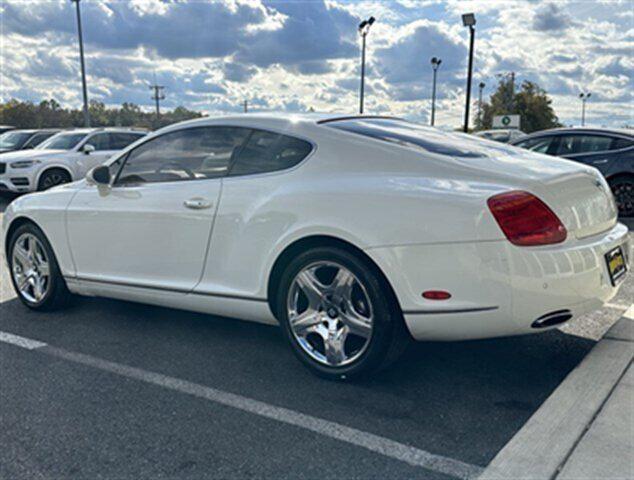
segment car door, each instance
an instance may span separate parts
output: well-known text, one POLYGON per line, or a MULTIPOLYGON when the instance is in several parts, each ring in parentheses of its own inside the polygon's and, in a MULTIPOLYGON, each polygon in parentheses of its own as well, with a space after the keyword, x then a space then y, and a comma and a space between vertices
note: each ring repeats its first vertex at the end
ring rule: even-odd
POLYGON ((76 172, 78 178, 82 178, 91 169, 106 162, 118 150, 112 149, 113 138, 111 133, 107 132, 99 132, 91 135, 80 145, 77 153, 76 172), (91 146, 95 149, 89 152, 86 146, 91 146))
POLYGON ((111 164, 112 183, 110 187, 86 185, 77 193, 68 207, 67 218, 69 241, 78 277, 89 280, 189 292, 198 282, 202 272, 221 190, 222 178, 227 172, 233 153, 247 137, 249 129, 222 127, 196 127, 169 132, 144 142, 111 164))

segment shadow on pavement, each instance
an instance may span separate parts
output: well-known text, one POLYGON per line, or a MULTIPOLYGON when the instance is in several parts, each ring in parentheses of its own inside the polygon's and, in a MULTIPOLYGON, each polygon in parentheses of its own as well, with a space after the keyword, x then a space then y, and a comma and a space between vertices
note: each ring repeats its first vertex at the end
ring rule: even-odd
POLYGON ((555 330, 532 336, 454 343, 417 343, 390 369, 358 383, 330 382, 314 377, 295 359, 278 328, 228 319, 110 300, 79 299, 70 310, 46 314, 29 311, 16 299, 0 304, 0 330, 44 341, 52 345, 195 382, 337 422, 470 463, 486 465, 593 346, 594 342, 555 330))

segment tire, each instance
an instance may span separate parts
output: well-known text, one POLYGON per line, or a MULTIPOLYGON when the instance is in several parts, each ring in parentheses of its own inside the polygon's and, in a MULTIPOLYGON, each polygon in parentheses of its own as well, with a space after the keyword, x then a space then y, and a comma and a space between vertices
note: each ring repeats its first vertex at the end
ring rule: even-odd
POLYGON ((621 175, 613 178, 608 181, 610 187, 615 198, 619 212, 620 217, 634 217, 634 175, 621 175))
POLYGON ((48 311, 59 309, 67 306, 71 298, 71 294, 60 271, 55 255, 44 233, 34 224, 28 223, 19 227, 13 233, 9 242, 7 259, 9 267, 11 280, 15 291, 22 303, 33 310, 48 311), (33 272, 33 268, 29 269, 24 253, 31 254, 31 266, 37 263, 37 272, 26 275, 29 271, 33 272), (30 277, 25 288, 21 289, 19 283, 23 284, 30 277), (40 285, 40 290, 36 291, 36 285, 40 285), (44 278, 40 283, 36 278, 44 278), (46 270, 48 275, 43 275, 46 270))
POLYGON ((384 278, 365 260, 343 249, 335 247, 317 247, 300 254, 288 264, 281 277, 275 304, 282 330, 299 360, 315 374, 331 380, 343 380, 361 377, 386 367, 397 359, 407 346, 411 338, 405 326, 401 310, 384 278), (320 285, 318 290, 307 287, 307 278, 317 279, 320 285), (335 289, 335 284, 343 284, 343 288, 335 289))
POLYGON ((71 182, 72 179, 68 172, 62 169, 58 168, 53 168, 44 172, 40 177, 37 188, 38 191, 43 191, 58 185, 60 185, 71 182))

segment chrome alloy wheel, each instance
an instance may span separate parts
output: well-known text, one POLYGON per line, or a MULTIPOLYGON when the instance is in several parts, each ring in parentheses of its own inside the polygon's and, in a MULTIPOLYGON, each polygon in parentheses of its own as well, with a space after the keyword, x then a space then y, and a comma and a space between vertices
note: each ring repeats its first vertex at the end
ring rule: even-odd
POLYGON ((321 261, 307 266, 300 271, 291 284, 287 299, 287 312, 290 329, 301 347, 311 358, 327 366, 338 367, 352 363, 362 355, 367 348, 371 338, 373 327, 373 314, 372 307, 367 291, 355 275, 345 267, 335 262, 321 261))
POLYGON ((12 273, 15 284, 21 295, 28 301, 32 303, 37 303, 41 301, 47 293, 50 286, 50 272, 49 261, 43 246, 36 236, 30 233, 22 233, 13 245, 12 258, 12 273))

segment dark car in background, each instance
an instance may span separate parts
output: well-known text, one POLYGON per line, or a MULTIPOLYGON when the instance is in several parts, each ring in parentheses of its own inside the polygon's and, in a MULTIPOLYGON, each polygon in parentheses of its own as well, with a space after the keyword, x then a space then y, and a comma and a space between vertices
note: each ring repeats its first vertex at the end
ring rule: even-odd
POLYGON ((33 129, 25 130, 11 130, 4 133, 0 134, 0 154, 12 151, 31 149, 34 148, 48 138, 60 131, 59 129, 43 129, 37 130, 33 129))
POLYGON ((0 134, 5 133, 5 132, 10 131, 15 129, 15 127, 6 125, 0 125, 0 134))
POLYGON ((513 145, 536 152, 565 158, 595 167, 605 176, 612 190, 621 216, 626 217, 634 217, 634 131, 625 129, 583 128, 564 128, 537 132, 510 143, 513 145))

